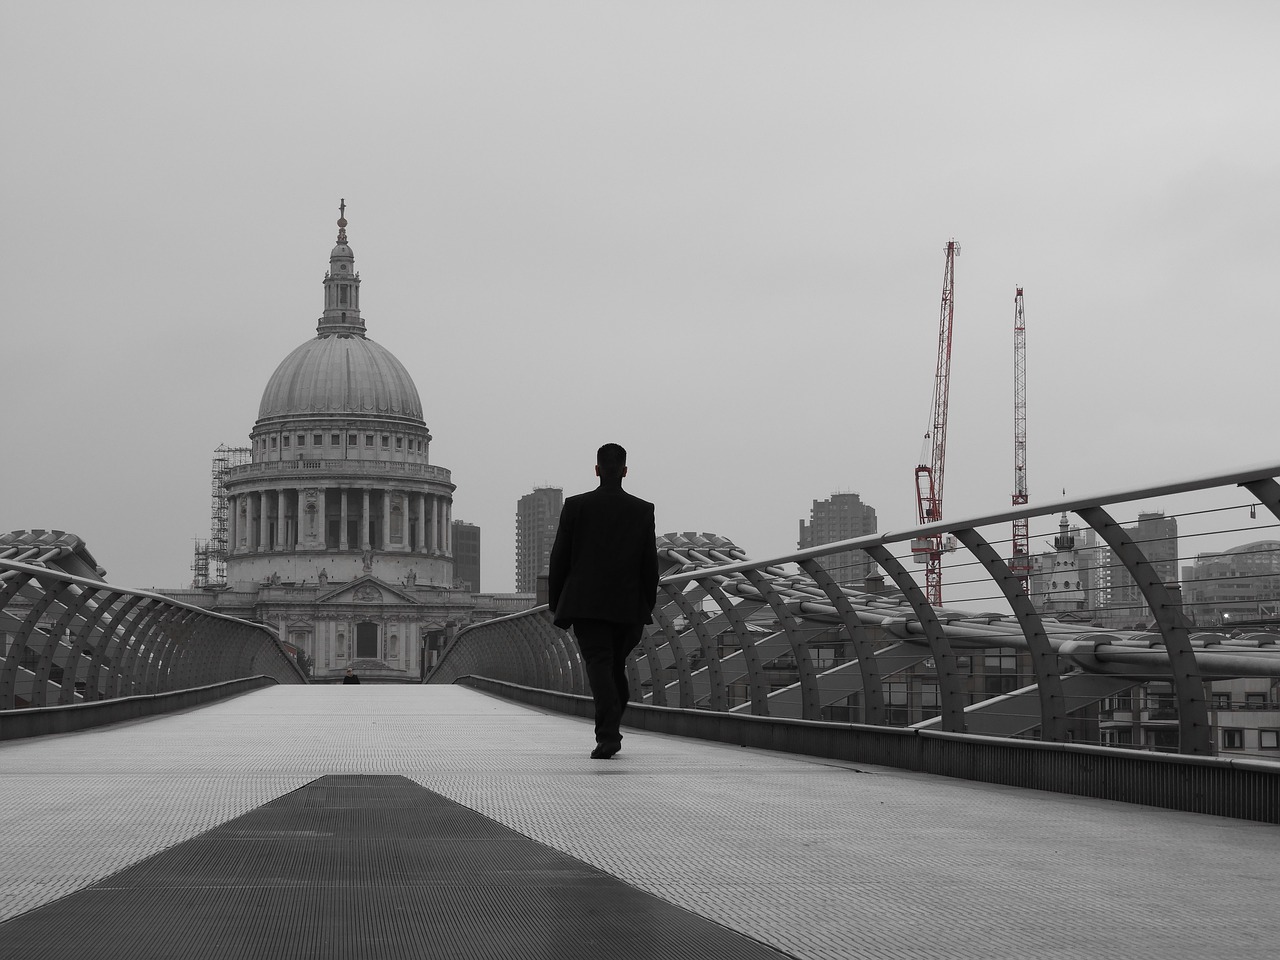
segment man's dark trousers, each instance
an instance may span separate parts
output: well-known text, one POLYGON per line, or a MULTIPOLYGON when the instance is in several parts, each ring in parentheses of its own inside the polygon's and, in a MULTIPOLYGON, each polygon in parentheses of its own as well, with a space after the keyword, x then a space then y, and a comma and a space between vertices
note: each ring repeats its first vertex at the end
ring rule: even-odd
POLYGON ((598 745, 616 746, 621 743, 620 722, 630 697, 625 665, 628 656, 641 641, 644 624, 627 624, 580 618, 573 623, 573 631, 581 652, 595 704, 595 734, 598 745))

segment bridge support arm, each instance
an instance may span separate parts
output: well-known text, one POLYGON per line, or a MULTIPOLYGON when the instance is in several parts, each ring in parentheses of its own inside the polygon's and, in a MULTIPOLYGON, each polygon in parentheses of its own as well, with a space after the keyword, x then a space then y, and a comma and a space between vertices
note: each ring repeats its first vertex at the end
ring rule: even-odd
POLYGON ((714 579, 708 578, 697 582, 712 600, 720 607, 736 638, 747 669, 749 697, 752 704, 752 712, 760 716, 768 716, 768 695, 770 691, 763 674, 763 667, 751 633, 747 628, 741 604, 735 605, 714 579))
POLYGON ((812 577, 815 583, 824 593, 835 609, 853 646, 862 683, 863 723, 875 725, 886 725, 887 719, 880 666, 875 656, 875 647, 867 636, 867 631, 854 611, 848 597, 817 559, 810 558, 800 563, 801 568, 812 577))
POLYGON ((801 692, 802 718, 808 720, 821 720, 821 706, 818 682, 807 643, 800 635, 799 625, 784 601, 773 587, 768 576, 759 569, 745 570, 744 575, 766 601, 783 629, 796 663, 801 692))
POLYGON ((939 687, 942 729, 951 732, 964 732, 967 698, 961 683, 953 652, 934 610, 919 586, 899 561, 882 544, 864 548, 897 585, 910 605, 928 642, 935 666, 939 687))
POLYGON ((1060 742, 1067 739, 1067 723, 1058 656, 1047 638, 1042 621, 1022 586, 1021 579, 1013 574, 1006 563, 976 530, 969 528, 955 531, 954 535, 984 567, 990 577, 1002 591, 1018 622, 1030 651, 1038 688, 1042 721, 1041 739, 1060 742))
MULTIPOLYGON (((728 703, 717 639, 707 627, 704 612, 695 605, 693 598, 685 594, 679 585, 668 585, 661 588, 676 605, 697 637, 708 682, 708 707, 715 711, 727 711, 728 703)), ((700 591, 702 587, 694 587, 700 591)))
POLYGON ((1162 637, 1171 667, 1179 711, 1179 751, 1186 754, 1212 755, 1214 751, 1203 682, 1190 640, 1185 617, 1141 549, 1121 526, 1102 507, 1078 508, 1077 513, 1111 548, 1141 591, 1162 637))

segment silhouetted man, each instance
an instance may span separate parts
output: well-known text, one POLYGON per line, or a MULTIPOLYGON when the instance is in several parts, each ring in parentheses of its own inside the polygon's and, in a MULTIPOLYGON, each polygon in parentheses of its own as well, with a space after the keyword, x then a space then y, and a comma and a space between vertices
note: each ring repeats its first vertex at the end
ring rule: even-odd
POLYGON ((572 628, 584 661, 595 704, 596 747, 590 757, 608 760, 621 749, 620 721, 630 696, 624 663, 641 639, 644 625, 652 621, 658 582, 654 505, 624 492, 621 483, 627 472, 625 448, 611 442, 598 449, 595 471, 601 482, 595 491, 565 499, 549 564, 549 604, 557 627, 572 628))

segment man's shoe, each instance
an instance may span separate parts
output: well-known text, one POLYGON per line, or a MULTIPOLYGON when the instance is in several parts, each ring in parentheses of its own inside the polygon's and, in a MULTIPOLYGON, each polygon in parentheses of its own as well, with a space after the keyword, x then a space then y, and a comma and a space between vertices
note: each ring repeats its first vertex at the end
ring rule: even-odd
POLYGON ((593 759, 609 759, 619 752, 621 747, 621 743, 610 743, 606 744, 598 744, 589 756, 593 759))

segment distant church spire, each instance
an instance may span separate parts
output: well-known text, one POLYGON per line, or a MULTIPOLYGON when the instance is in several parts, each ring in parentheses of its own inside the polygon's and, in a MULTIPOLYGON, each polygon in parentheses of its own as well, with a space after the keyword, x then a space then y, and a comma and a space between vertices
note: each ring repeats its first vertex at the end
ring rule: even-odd
POLYGON ((325 292, 324 312, 317 325, 317 331, 320 336, 365 336, 365 325, 360 315, 359 298, 360 279, 354 268, 354 254, 349 246, 346 233, 345 198, 340 200, 340 216, 337 222, 339 228, 336 245, 331 252, 329 270, 323 282, 325 292))

